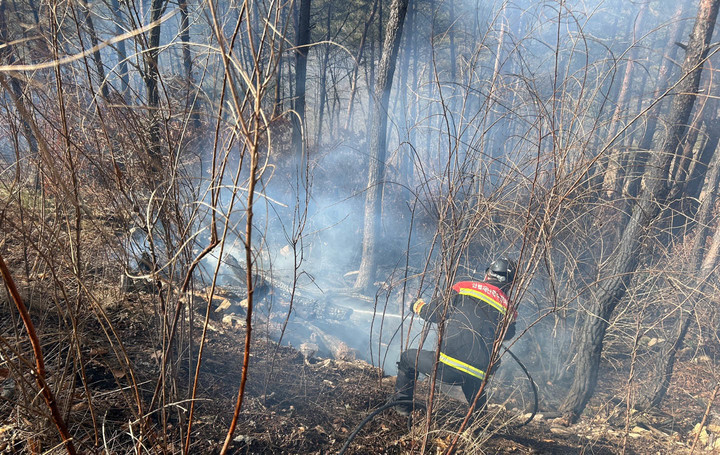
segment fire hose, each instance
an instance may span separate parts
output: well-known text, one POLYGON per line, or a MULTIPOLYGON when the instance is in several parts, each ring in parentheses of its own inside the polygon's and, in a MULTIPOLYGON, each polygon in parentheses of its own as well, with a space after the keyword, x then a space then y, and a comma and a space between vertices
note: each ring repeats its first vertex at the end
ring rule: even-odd
MULTIPOLYGON (((410 399, 403 399, 399 400, 394 400, 386 403, 368 415, 352 432, 337 455, 343 455, 348 448, 350 444, 364 426, 379 414, 385 410, 401 404, 412 404, 415 408, 422 409, 426 408, 425 404, 419 401, 415 401, 410 399)), ((515 361, 520 367, 527 377, 531 385, 534 399, 532 412, 528 418, 521 423, 509 426, 509 428, 516 429, 520 428, 530 423, 534 418, 537 413, 539 405, 538 389, 536 384, 525 366, 508 348, 503 348, 515 361)), ((411 417, 408 420, 408 427, 411 428, 412 422, 411 417)))

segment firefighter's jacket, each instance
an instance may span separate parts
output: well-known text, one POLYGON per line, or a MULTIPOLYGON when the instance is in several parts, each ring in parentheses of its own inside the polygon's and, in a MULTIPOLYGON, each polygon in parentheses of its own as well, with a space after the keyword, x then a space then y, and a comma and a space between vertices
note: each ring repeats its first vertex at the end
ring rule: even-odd
POLYGON ((414 311, 421 317, 429 322, 440 323, 445 321, 445 329, 443 334, 440 361, 450 366, 480 379, 484 379, 496 333, 500 333, 500 327, 507 312, 511 310, 510 321, 504 340, 512 338, 515 332, 516 311, 509 309, 510 302, 507 296, 500 288, 501 283, 491 280, 486 282, 466 281, 459 282, 452 287, 455 293, 446 312, 441 303, 418 301, 414 306, 414 311))

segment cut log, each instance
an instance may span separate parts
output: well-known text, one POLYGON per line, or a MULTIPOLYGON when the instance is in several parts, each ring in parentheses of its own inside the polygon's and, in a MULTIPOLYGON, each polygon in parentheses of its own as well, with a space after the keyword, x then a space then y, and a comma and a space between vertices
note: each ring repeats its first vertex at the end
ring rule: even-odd
POLYGON ((312 331, 315 336, 316 342, 318 345, 322 344, 326 351, 330 352, 333 359, 349 361, 357 359, 357 352, 339 338, 324 331, 312 324, 307 324, 308 329, 312 331))
MULTIPOLYGON (((353 311, 351 308, 336 305, 329 301, 328 297, 324 295, 319 297, 298 288, 294 289, 277 278, 259 271, 256 276, 254 300, 260 309, 267 308, 272 305, 273 318, 278 317, 284 318, 291 310, 294 316, 310 321, 316 320, 333 321, 345 321, 349 319, 353 311), (289 308, 292 300, 292 310, 289 308)), ((245 268, 232 255, 227 255, 224 260, 238 279, 245 279, 245 268)), ((240 287, 226 287, 228 292, 233 292, 237 298, 244 300, 247 296, 247 290, 240 287)))

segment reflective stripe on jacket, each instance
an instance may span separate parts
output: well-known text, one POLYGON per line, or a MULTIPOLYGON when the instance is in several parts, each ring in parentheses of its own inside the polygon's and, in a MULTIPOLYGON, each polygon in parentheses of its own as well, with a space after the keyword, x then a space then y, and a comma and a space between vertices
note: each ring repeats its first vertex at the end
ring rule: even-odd
POLYGON ((477 378, 481 380, 485 379, 486 374, 485 372, 466 363, 454 358, 447 355, 441 352, 440 355, 440 362, 477 378))
MULTIPOLYGON (((509 300, 505 293, 497 287, 489 283, 469 281, 465 281, 454 284, 453 289, 460 294, 472 297, 481 300, 500 312, 502 315, 506 315, 509 305, 509 300)), ((512 321, 517 320, 517 311, 513 311, 512 317, 512 321)))

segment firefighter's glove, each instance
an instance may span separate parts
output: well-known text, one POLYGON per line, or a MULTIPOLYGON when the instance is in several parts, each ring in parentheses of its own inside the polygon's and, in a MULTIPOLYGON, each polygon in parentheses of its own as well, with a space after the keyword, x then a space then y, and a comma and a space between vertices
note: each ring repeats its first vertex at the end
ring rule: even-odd
POLYGON ((419 299, 414 303, 413 308, 414 313, 419 314, 422 308, 426 303, 423 299, 419 299))

